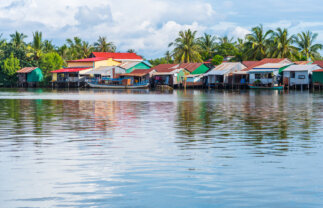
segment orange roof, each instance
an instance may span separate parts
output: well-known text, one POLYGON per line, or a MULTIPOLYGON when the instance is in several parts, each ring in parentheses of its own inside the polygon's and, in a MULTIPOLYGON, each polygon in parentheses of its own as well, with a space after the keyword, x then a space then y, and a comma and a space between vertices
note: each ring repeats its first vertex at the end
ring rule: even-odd
POLYGON ((314 61, 313 65, 314 64, 318 64, 317 65, 323 68, 323 60, 319 61, 314 61))
POLYGON ((244 61, 241 63, 247 67, 247 68, 254 65, 258 63, 260 61, 244 61))
POLYGON ((144 76, 148 74, 152 71, 154 70, 152 69, 137 69, 135 70, 130 73, 122 74, 122 76, 140 76, 140 77, 144 76))
POLYGON ((269 63, 279 63, 285 60, 289 60, 286 58, 266 58, 262 60, 261 60, 245 69, 241 70, 242 71, 249 71, 254 68, 258 66, 263 65, 269 63))
POLYGON ((312 63, 311 61, 295 61, 294 63, 297 65, 306 65, 312 63))
POLYGON ((19 73, 29 73, 38 68, 39 67, 27 67, 23 68, 16 72, 19 73))
POLYGON ((323 69, 316 69, 318 70, 314 70, 313 72, 323 72, 323 69))
POLYGON ((120 53, 104 52, 93 52, 92 54, 94 57, 109 58, 120 60, 124 59, 126 60, 130 59, 143 60, 143 58, 135 53, 120 53))
POLYGON ((179 65, 177 64, 160 64, 152 68, 153 69, 157 71, 155 72, 171 72, 175 70, 177 68, 173 68, 179 65))

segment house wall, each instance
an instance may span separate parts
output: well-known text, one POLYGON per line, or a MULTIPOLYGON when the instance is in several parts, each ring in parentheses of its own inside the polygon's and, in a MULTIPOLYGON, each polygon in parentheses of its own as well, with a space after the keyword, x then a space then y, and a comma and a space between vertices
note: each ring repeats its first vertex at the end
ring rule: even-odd
POLYGON ((108 64, 104 66, 116 66, 120 65, 120 62, 116 61, 111 58, 110 57, 107 61, 106 59, 106 64, 108 64))
POLYGON ((249 83, 252 84, 253 84, 255 81, 260 80, 262 84, 269 84, 273 82, 273 78, 267 78, 255 79, 255 73, 251 73, 249 76, 249 83))
POLYGON ((313 83, 319 83, 323 84, 323 72, 313 72, 312 79, 313 83))
POLYGON ((68 67, 91 67, 95 66, 93 64, 93 62, 68 62, 68 67))
POLYGON ((284 77, 289 78, 289 84, 290 86, 297 85, 305 85, 309 84, 310 80, 309 79, 309 75, 307 71, 298 71, 296 72, 295 73, 295 78, 290 78, 290 72, 284 72, 284 77), (305 77, 304 79, 300 79, 299 75, 300 76, 304 76, 305 77))

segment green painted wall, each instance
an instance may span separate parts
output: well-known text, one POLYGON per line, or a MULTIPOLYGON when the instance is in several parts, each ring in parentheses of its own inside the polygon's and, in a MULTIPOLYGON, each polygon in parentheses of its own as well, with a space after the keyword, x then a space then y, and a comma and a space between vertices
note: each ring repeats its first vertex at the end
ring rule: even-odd
POLYGON ((130 73, 136 69, 150 69, 150 66, 147 65, 143 62, 141 62, 136 65, 126 70, 126 73, 130 73))
POLYGON ((27 74, 27 82, 39 82, 43 81, 43 74, 40 68, 37 68, 31 72, 27 74))
POLYGON ((317 82, 323 84, 323 72, 313 72, 312 79, 312 80, 314 83, 317 82))
POLYGON ((191 74, 202 74, 206 73, 209 69, 205 64, 202 64, 202 65, 192 72, 191 74))

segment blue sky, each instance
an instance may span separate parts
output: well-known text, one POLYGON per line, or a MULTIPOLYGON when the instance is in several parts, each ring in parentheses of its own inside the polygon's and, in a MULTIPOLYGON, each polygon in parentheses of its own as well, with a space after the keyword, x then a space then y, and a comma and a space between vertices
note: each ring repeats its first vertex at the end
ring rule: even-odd
POLYGON ((78 36, 87 41, 94 42, 99 35, 105 36, 117 45, 119 51, 125 51, 131 47, 147 58, 155 58, 164 54, 168 45, 177 35, 178 31, 189 28, 196 30, 201 34, 205 32, 218 36, 227 35, 237 38, 242 37, 249 32, 252 27, 261 24, 266 28, 275 29, 279 27, 284 27, 289 29, 291 33, 309 30, 319 33, 318 42, 323 43, 323 2, 319 0, 250 0, 246 1, 238 0, 225 1, 216 0, 116 0, 32 0, 8 0, 0 2, 0 31, 6 38, 16 30, 27 34, 30 40, 32 36, 32 32, 38 30, 43 31, 44 38, 52 40, 57 44, 63 44, 66 38, 78 36))

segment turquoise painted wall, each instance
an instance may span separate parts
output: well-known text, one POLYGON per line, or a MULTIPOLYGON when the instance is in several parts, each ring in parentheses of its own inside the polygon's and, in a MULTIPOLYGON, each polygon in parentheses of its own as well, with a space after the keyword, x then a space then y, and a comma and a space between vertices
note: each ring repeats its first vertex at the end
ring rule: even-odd
POLYGON ((27 74, 27 82, 39 82, 43 81, 43 74, 41 69, 39 68, 37 68, 31 72, 27 74))
POLYGON ((143 62, 141 62, 136 65, 126 70, 126 73, 130 73, 136 69, 150 69, 150 66, 149 66, 143 62))
POLYGON ((323 84, 323 72, 313 72, 312 79, 313 82, 315 82, 323 84))

